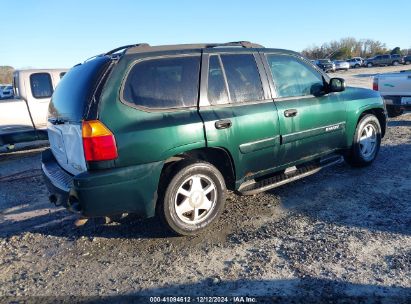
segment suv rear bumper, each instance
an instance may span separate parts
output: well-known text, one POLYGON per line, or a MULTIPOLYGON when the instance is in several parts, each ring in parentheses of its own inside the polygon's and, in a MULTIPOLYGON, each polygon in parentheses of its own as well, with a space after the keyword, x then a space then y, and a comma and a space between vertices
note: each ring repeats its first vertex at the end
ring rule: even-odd
POLYGON ((143 217, 149 217, 154 216, 157 197, 157 188, 162 167, 164 162, 158 162, 121 168, 116 168, 90 172, 86 171, 78 175, 74 176, 65 171, 57 162, 49 148, 42 153, 42 169, 44 178, 50 194, 50 201, 57 205, 64 206, 69 210, 83 215, 87 217, 107 216, 124 213, 135 213, 143 217))
POLYGON ((411 96, 390 96, 386 95, 388 96, 382 96, 384 99, 386 106, 389 106, 401 109, 407 110, 411 110, 411 104, 403 104, 402 101, 402 97, 407 97, 411 98, 411 96))

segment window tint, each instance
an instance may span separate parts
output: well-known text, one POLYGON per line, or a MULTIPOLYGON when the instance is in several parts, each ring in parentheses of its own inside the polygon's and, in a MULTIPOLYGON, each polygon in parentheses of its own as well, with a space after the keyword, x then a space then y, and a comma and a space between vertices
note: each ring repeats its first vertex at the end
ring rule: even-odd
POLYGON ((283 97, 304 96, 318 93, 323 88, 323 80, 321 74, 316 71, 301 61, 294 57, 281 55, 267 55, 267 59, 270 67, 273 79, 277 92, 278 97, 283 97))
POLYGON ((37 73, 30 75, 30 79, 31 89, 33 97, 38 98, 46 98, 51 97, 53 93, 53 89, 50 74, 46 73, 37 73))
POLYGON ((258 70, 253 55, 249 54, 240 54, 238 55, 221 55, 221 58, 226 75, 231 99, 233 103, 237 102, 254 101, 263 99, 263 90, 258 70))
POLYGON ((225 81, 219 58, 219 57, 214 55, 210 57, 209 63, 208 84, 208 99, 211 104, 224 104, 229 102, 225 81))
POLYGON ((67 73, 65 72, 61 72, 59 75, 61 80, 62 77, 63 79, 63 76, 67 73))
POLYGON ((167 108, 188 107, 197 106, 199 79, 200 56, 191 56, 189 57, 167 58, 146 60, 135 65, 130 72, 125 84, 123 95, 125 101, 141 106, 149 108, 167 108))

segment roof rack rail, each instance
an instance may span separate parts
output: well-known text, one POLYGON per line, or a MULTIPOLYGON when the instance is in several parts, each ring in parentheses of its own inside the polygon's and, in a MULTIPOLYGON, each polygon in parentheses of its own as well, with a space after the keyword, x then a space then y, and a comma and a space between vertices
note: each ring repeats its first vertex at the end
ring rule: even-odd
POLYGON ((109 51, 108 52, 95 55, 85 60, 84 63, 89 61, 93 59, 98 57, 114 55, 116 53, 122 50, 124 50, 119 56, 123 55, 127 50, 128 49, 134 47, 150 47, 150 45, 146 43, 138 43, 140 44, 135 44, 122 46, 109 51))
POLYGON ((105 56, 110 55, 111 55, 118 52, 122 50, 125 50, 122 52, 125 52, 128 48, 137 47, 147 47, 151 46, 147 43, 137 43, 139 44, 134 44, 122 46, 114 49, 108 52, 104 53, 105 56))
POLYGON ((262 45, 254 43, 247 41, 233 41, 235 42, 219 43, 213 44, 209 44, 206 46, 207 48, 222 47, 231 47, 240 46, 244 48, 265 48, 262 45))

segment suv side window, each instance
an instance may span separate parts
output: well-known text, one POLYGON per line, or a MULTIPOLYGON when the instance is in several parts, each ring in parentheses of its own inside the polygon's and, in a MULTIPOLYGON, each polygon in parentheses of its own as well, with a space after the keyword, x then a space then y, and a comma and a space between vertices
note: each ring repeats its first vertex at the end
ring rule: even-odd
POLYGON ((126 102, 134 104, 142 107, 154 109, 162 109, 192 107, 197 106, 199 82, 200 56, 187 56, 183 57, 159 58, 145 60, 134 65, 129 73, 123 89, 123 98, 126 102))
POLYGON ((212 105, 229 103, 228 95, 224 73, 222 69, 219 56, 215 55, 211 55, 209 60, 208 83, 208 100, 212 105))
POLYGON ((53 89, 52 84, 51 77, 49 73, 35 73, 30 75, 30 82, 32 95, 33 97, 38 99, 51 97, 53 93, 53 89))
POLYGON ((285 55, 272 55, 268 54, 267 57, 268 62, 276 89, 278 98, 312 95, 318 93, 323 87, 323 79, 321 74, 303 62, 294 57, 285 55))
POLYGON ((263 100, 264 98, 262 84, 256 63, 253 54, 223 54, 220 55, 227 79, 231 102, 234 103, 263 100))

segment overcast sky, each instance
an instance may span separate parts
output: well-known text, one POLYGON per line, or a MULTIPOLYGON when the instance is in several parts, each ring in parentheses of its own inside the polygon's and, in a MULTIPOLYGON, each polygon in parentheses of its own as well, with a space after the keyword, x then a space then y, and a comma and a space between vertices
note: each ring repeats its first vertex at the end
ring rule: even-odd
POLYGON ((224 0, 217 1, 213 0, 198 1, 192 0, 150 0, 142 1, 122 0, 110 1, 62 0, 58 1, 34 0, 16 0, 12 1, 0 0, 1 10, 2 37, 0 41, 0 65, 10 65, 16 68, 28 67, 43 68, 70 67, 92 56, 126 44, 145 42, 153 45, 201 42, 224 42, 242 40, 247 40, 259 43, 269 47, 283 48, 299 51, 309 46, 316 45, 345 37, 370 38, 386 43, 388 48, 411 48, 410 14, 411 8, 411 0, 398 0, 393 3, 375 0, 316 1, 224 0))

